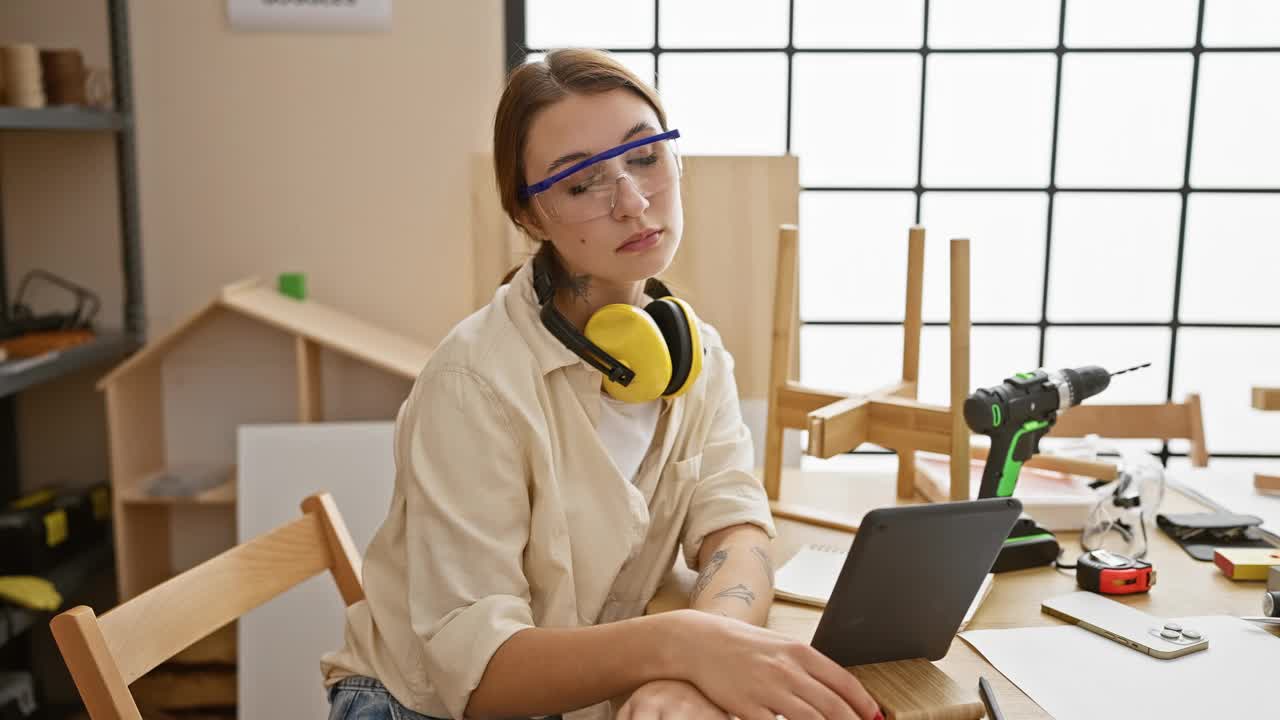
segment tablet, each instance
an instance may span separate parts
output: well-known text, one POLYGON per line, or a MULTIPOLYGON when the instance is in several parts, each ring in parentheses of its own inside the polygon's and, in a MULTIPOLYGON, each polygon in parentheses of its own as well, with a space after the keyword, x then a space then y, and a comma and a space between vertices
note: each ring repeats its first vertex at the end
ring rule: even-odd
POLYGON ((815 633, 812 646, 843 666, 916 658, 939 659, 945 656, 966 612, 1022 510, 1021 502, 1014 498, 991 498, 965 502, 939 503, 876 509, 867 514, 860 526, 815 633))

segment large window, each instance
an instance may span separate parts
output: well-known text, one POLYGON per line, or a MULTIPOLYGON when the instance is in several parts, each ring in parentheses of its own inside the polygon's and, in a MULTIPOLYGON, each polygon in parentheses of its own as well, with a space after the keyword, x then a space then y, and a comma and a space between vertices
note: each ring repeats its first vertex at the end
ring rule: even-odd
MULTIPOLYGON (((1215 463, 1280 461, 1280 420, 1249 409, 1249 386, 1280 381, 1280 4, 1264 0, 511 0, 507 6, 510 63, 555 47, 588 46, 609 49, 659 89, 688 154, 796 154, 800 159, 802 381, 855 392, 889 382, 899 375, 907 226, 921 222, 928 231, 921 399, 946 404, 947 240, 972 238, 972 385, 993 384, 1020 368, 1099 364, 1110 368, 1150 361, 1153 367, 1115 381, 1102 402, 1158 402, 1199 391, 1205 406, 1206 435, 1215 463)), ((1188 448, 1177 441, 1152 448, 1178 464, 1188 448)))

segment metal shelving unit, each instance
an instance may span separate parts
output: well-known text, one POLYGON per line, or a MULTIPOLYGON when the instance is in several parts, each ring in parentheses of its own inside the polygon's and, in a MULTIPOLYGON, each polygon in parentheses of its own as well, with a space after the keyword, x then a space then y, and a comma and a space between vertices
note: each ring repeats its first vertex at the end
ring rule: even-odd
POLYGON ((124 129, 124 117, 118 112, 75 107, 62 107, 29 109, 0 106, 0 130, 72 130, 95 131, 118 131, 124 129))
MULTIPOLYGON (((107 0, 114 97, 114 110, 107 110, 79 107, 51 107, 35 109, 0 107, 0 132, 110 132, 115 140, 118 195, 121 223, 121 270, 124 276, 124 328, 116 332, 102 332, 90 343, 29 360, 0 364, 0 504, 19 494, 16 415, 16 393, 82 369, 107 364, 123 358, 143 344, 145 330, 142 296, 141 260, 131 73, 126 0, 107 0)), ((4 258, 4 222, 0 215, 0 317, 7 320, 10 310, 4 258)))

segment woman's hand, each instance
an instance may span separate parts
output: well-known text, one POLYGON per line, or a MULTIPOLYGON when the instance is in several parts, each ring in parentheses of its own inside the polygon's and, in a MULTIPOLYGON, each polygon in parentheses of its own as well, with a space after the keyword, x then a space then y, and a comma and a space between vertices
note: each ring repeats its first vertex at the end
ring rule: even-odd
POLYGON ((727 714, 712 703, 695 687, 688 682, 676 680, 657 680, 646 684, 637 689, 620 709, 615 720, 726 720, 727 714))
POLYGON ((680 677, 687 679, 715 706, 742 720, 774 720, 779 714, 790 720, 874 720, 880 716, 878 705, 853 675, 809 645, 757 626, 703 612, 684 610, 673 613, 673 661, 680 677))

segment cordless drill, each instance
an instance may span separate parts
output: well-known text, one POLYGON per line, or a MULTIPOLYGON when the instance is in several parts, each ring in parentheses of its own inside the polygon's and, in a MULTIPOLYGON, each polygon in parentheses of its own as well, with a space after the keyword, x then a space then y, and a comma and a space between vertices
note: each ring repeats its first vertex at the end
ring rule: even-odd
MULTIPOLYGON (((1147 366, 1149 363, 1113 373, 1095 365, 1047 373, 1041 370, 1017 374, 994 387, 979 389, 967 398, 963 408, 966 422, 973 431, 991 437, 991 448, 985 465, 978 498, 1007 497, 1013 494, 1022 464, 1039 451, 1039 442, 1050 430, 1058 414, 1105 390, 1112 376, 1147 366)), ((1060 548, 1052 533, 1038 526, 1031 518, 1023 516, 1015 525, 993 568, 994 572, 1040 566, 1056 560, 1060 548)))

